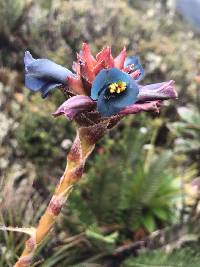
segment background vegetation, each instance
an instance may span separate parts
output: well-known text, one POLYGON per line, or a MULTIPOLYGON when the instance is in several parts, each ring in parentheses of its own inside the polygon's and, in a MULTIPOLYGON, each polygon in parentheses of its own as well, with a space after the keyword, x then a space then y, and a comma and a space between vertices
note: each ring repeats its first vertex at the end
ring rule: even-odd
MULTIPOLYGON (((50 115, 64 99, 58 90, 44 102, 39 95, 33 95, 23 85, 23 55, 25 50, 29 49, 35 57, 47 57, 63 65, 70 66, 83 41, 89 42, 94 53, 106 45, 112 45, 113 52, 117 54, 123 46, 127 47, 129 55, 139 54, 146 71, 144 84, 174 79, 179 95, 178 101, 166 103, 159 116, 151 114, 143 114, 126 118, 99 143, 87 165, 85 175, 73 192, 61 215, 55 230, 36 255, 36 266, 48 267, 65 266, 115 266, 127 267, 148 266, 199 266, 199 194, 198 187, 191 187, 191 181, 200 175, 200 99, 199 94, 200 50, 199 33, 195 30, 175 12, 173 1, 152 1, 118 0, 114 1, 86 0, 44 0, 35 1, 27 0, 0 0, 0 143, 0 224, 16 226, 28 226, 36 224, 47 204, 65 165, 66 155, 70 147, 74 134, 73 125, 63 118, 55 119, 50 115)), ((12 266, 23 247, 25 236, 9 232, 0 232, 0 267, 12 266)))

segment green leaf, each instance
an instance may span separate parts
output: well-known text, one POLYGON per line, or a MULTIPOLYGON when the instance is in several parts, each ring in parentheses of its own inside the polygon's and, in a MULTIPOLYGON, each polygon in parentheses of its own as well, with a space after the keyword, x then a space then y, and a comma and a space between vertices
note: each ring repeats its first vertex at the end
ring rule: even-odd
POLYGON ((156 228, 155 220, 153 216, 150 214, 146 214, 148 215, 145 215, 143 219, 143 223, 145 227, 148 232, 153 232, 156 228))
POLYGON ((169 213, 168 215, 169 212, 167 210, 157 207, 152 210, 153 212, 156 216, 157 217, 162 220, 167 221, 169 218, 169 213))
POLYGON ((86 231, 86 235, 90 238, 105 242, 106 243, 110 244, 114 244, 115 243, 117 238, 118 238, 118 233, 116 232, 110 234, 106 236, 102 235, 102 234, 97 232, 90 228, 91 229, 87 229, 86 231))

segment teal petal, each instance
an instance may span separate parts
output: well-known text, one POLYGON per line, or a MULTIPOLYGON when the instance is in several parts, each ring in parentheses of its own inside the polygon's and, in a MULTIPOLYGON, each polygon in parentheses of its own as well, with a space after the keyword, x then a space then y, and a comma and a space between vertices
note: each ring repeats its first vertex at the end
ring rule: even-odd
POLYGON ((136 82, 127 74, 120 71, 116 72, 118 75, 114 77, 107 82, 107 80, 104 80, 104 84, 101 85, 101 88, 99 96, 98 94, 97 105, 97 109, 100 114, 105 117, 108 117, 116 114, 126 107, 133 104, 138 100, 139 88, 136 82), (127 86, 126 90, 120 94, 116 94, 115 97, 111 97, 111 98, 106 97, 107 93, 107 86, 111 83, 115 82, 119 80, 125 82, 126 82, 127 86))
POLYGON ((116 68, 113 68, 109 69, 102 69, 96 77, 92 85, 91 92, 91 97, 93 100, 97 100, 100 94, 104 87, 108 86, 108 85, 117 81, 123 81, 127 83, 129 83, 133 80, 127 73, 123 72, 116 68))

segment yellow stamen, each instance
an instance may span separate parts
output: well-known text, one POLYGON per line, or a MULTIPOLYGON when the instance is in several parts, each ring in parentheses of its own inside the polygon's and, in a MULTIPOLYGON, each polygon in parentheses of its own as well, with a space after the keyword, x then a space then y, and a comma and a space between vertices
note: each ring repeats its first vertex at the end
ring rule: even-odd
POLYGON ((109 88, 109 92, 112 94, 113 93, 118 93, 118 94, 122 92, 126 89, 126 83, 121 81, 120 81, 110 84, 108 88, 109 88))

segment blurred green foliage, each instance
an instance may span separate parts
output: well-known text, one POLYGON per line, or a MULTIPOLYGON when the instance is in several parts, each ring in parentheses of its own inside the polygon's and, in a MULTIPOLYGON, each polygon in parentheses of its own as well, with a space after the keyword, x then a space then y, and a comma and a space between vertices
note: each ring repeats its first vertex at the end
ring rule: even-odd
MULTIPOLYGON (((198 106, 193 105, 189 105, 184 107, 179 107, 178 110, 178 114, 180 117, 180 121, 169 123, 168 126, 171 131, 176 137, 175 141, 174 142, 175 148, 174 150, 176 154, 184 154, 190 157, 190 161, 186 164, 190 165, 194 163, 197 164, 196 168, 200 169, 200 141, 199 143, 200 137, 200 110, 198 106)), ((187 156, 186 161, 188 161, 188 157, 187 156)))
MULTIPOLYGON (((118 53, 123 46, 127 47, 128 54, 139 54, 146 71, 144 83, 151 83, 174 79, 179 93, 179 100, 165 104, 159 116, 143 114, 125 119, 100 142, 88 163, 84 177, 76 187, 64 209, 56 227, 53 240, 47 239, 36 256, 41 261, 38 265, 43 267, 58 266, 96 266, 110 266, 108 262, 101 260, 102 255, 109 253, 121 245, 143 239, 151 232, 179 222, 180 214, 183 208, 182 197, 183 177, 187 177, 187 183, 195 174, 200 175, 199 157, 200 137, 199 97, 198 84, 194 77, 199 74, 200 56, 199 36, 193 32, 188 25, 184 24, 170 5, 170 1, 124 1, 118 0, 114 2, 94 0, 64 0, 52 1, 0 0, 0 63, 4 68, 0 68, 0 79, 3 86, 0 95, 4 110, 0 110, 10 122, 5 139, 1 142, 0 155, 7 159, 7 163, 0 161, 3 177, 0 195, 1 215, 0 224, 13 225, 35 225, 47 203, 56 183, 64 168, 68 146, 63 145, 64 140, 71 142, 75 134, 72 124, 64 118, 54 118, 50 115, 64 100, 58 90, 44 102, 39 95, 33 95, 23 87, 23 52, 29 48, 35 57, 47 57, 63 65, 70 66, 83 41, 89 42, 94 53, 106 45, 112 45, 114 54, 118 53), (12 164, 18 164, 25 171, 24 175, 16 175, 12 168, 12 164), (34 176, 34 182, 30 175, 34 176)), ((134 257, 118 263, 125 267, 138 266, 142 264, 172 265, 178 262, 191 266, 189 259, 193 257, 193 252, 186 249, 179 250, 169 257, 163 252, 147 253, 138 258, 134 257), (187 254, 188 258, 183 257, 187 254)), ((22 235, 4 232, 0 237, 0 266, 12 266, 23 245, 24 239, 22 235)), ((199 256, 195 254, 194 265, 198 266, 199 256)))
POLYGON ((197 249, 198 248, 193 245, 192 244, 191 248, 187 247, 182 249, 183 250, 177 250, 175 251, 171 254, 167 254, 162 251, 149 252, 145 253, 139 257, 137 258, 133 257, 129 259, 124 263, 123 267, 144 267, 151 266, 158 267, 162 266, 179 267, 185 267, 189 266, 194 267, 198 267, 199 265, 199 257, 200 257, 199 253, 197 249))
MULTIPOLYGON (((34 163, 38 168, 38 172, 40 176, 44 175, 43 171, 45 172, 47 168, 49 169, 48 173, 50 173, 58 164, 60 168, 65 167, 66 161, 66 151, 62 147, 62 141, 66 139, 70 141, 74 136, 75 132, 76 131, 72 129, 72 125, 66 121, 65 117, 61 117, 61 119, 56 119, 51 116, 52 111, 56 109, 56 106, 54 102, 59 102, 59 99, 55 100, 46 104, 44 109, 44 103, 39 94, 31 97, 29 102, 26 102, 23 108, 24 116, 22 116, 19 126, 16 132, 16 136, 18 143, 26 158, 34 162, 34 163), (46 117, 47 112, 51 115, 46 117), (37 106, 34 104, 37 103, 37 106)), ((54 172, 54 175, 59 175, 59 173, 54 172)))
MULTIPOLYGON (((178 198, 178 183, 176 183, 176 174, 171 166, 172 154, 168 151, 157 151, 154 144, 157 133, 159 131, 160 123, 159 119, 153 121, 145 116, 139 116, 136 121, 127 120, 123 126, 124 128, 111 133, 115 135, 115 139, 106 139, 102 147, 98 149, 99 153, 95 157, 89 170, 82 182, 80 192, 78 189, 73 195, 77 204, 75 208, 79 210, 80 214, 80 220, 87 224, 114 224, 119 223, 122 229, 132 231, 143 227, 148 233, 162 226, 165 221, 170 222, 174 197, 178 198), (137 123, 142 126, 145 120, 147 127, 137 127, 137 123), (85 208, 81 206, 85 204, 85 208), (85 213, 87 210, 89 214, 85 213)), ((73 212, 74 206, 71 207, 73 212)))

